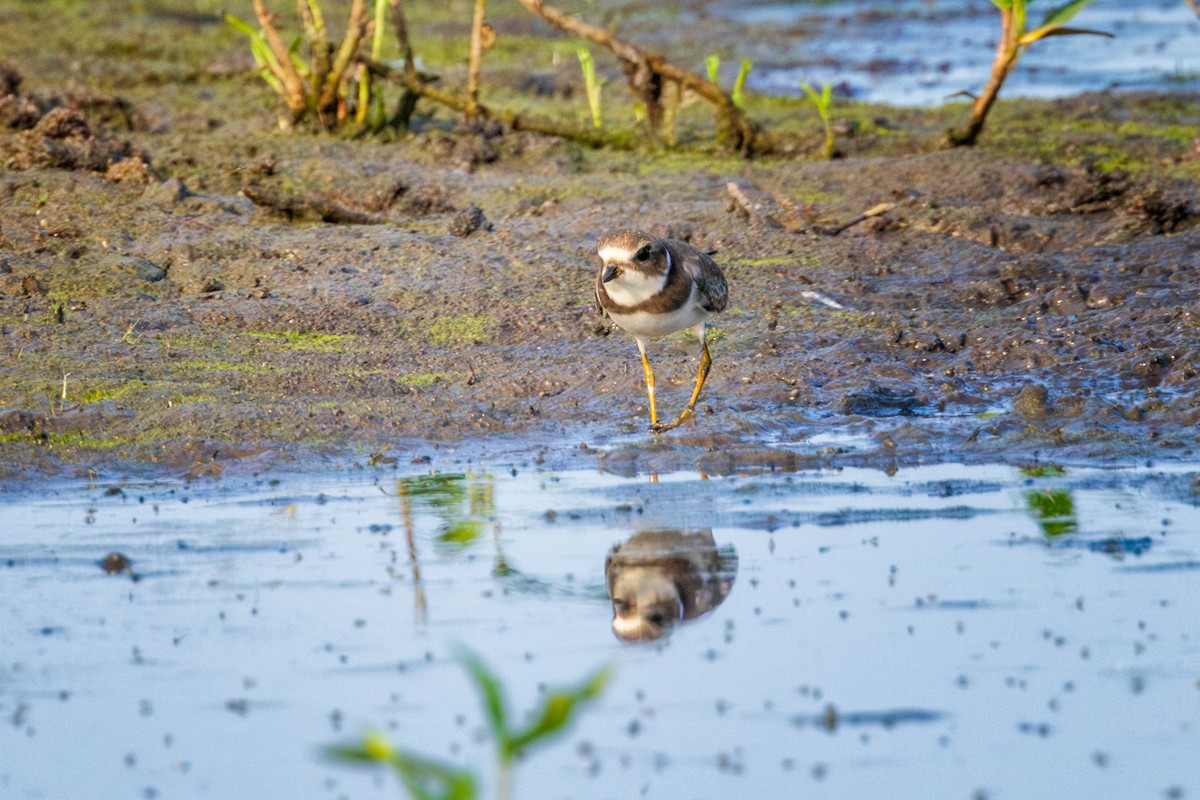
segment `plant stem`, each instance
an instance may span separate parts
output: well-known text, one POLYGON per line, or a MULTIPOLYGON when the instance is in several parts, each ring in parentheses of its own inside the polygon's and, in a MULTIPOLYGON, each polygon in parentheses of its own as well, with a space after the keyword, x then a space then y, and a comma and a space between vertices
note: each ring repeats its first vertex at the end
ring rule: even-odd
POLYGON ((1020 56, 1021 50, 1018 40, 1021 32, 1015 29, 1013 12, 1009 9, 1001 11, 1002 30, 989 79, 983 91, 973 102, 970 117, 966 126, 958 130, 952 130, 947 137, 952 146, 971 146, 975 143, 984 126, 986 117, 994 103, 1005 80, 1020 56))
POLYGON ((512 796, 512 775, 511 762, 501 761, 498 765, 497 772, 496 800, 511 800, 512 796))
POLYGON ((284 100, 294 123, 302 116, 306 108, 306 94, 304 83, 291 59, 288 49, 283 43, 274 24, 272 15, 268 12, 262 0, 253 0, 253 8, 274 59, 268 62, 268 67, 285 88, 284 100))
POLYGON ((360 41, 364 33, 366 20, 366 0, 352 0, 345 34, 332 65, 317 103, 316 111, 319 115, 334 106, 338 98, 338 92, 342 79, 358 51, 360 41))
POLYGON ((483 29, 485 18, 486 0, 476 0, 475 3, 471 31, 467 81, 467 92, 469 103, 466 113, 467 119, 476 118, 479 114, 479 80, 483 51, 483 29))

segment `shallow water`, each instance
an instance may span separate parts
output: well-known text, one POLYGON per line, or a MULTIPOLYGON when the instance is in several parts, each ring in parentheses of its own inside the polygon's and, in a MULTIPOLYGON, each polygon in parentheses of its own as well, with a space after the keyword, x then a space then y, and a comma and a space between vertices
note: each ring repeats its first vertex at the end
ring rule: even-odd
POLYGON ((453 473, 398 478, 389 471, 195 483, 74 484, 2 499, 0 646, 0 796, 18 798, 111 797, 400 797, 391 775, 328 763, 317 749, 381 727, 400 746, 482 768, 488 761, 478 701, 450 653, 455 642, 470 645, 502 675, 516 709, 532 706, 539 684, 571 682, 603 663, 616 666, 615 681, 565 740, 531 756, 516 773, 517 798, 887 796, 1016 798, 1192 796, 1200 790, 1200 676, 1200 525, 1194 467, 1025 471, 1006 466, 938 466, 883 472, 853 469, 711 478, 692 473, 626 478, 592 471, 544 472, 525 464, 492 463, 453 473), (613 636, 604 573, 608 550, 647 530, 704 528, 735 570, 723 601, 654 644, 626 644, 613 636), (98 563, 111 550, 129 557, 133 573, 107 574, 98 563))
MULTIPOLYGON (((795 43, 780 51, 775 38, 747 48, 756 66, 748 85, 758 92, 798 95, 802 80, 817 86, 828 80, 854 99, 901 105, 938 105, 961 91, 979 92, 986 82, 999 31, 999 15, 989 0, 900 0, 884 3, 867 0, 836 0, 832 2, 781 2, 769 0, 718 4, 712 12, 733 21, 777 26, 804 34, 786 40, 795 43)), ((1080 12, 1070 25, 1115 34, 1114 38, 1071 36, 1043 40, 1030 47, 1006 82, 1005 97, 1055 97, 1111 89, 1200 89, 1200 21, 1183 0, 1096 0, 1080 12)), ((1031 3, 1030 22, 1035 25, 1056 2, 1031 3)))

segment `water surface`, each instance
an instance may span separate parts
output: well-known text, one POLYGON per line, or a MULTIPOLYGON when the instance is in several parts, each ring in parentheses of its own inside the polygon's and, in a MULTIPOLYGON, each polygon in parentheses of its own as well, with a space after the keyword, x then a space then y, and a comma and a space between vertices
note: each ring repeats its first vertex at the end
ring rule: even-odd
MULTIPOLYGON (((898 0, 886 3, 869 0, 836 0, 832 2, 753 1, 717 4, 713 12, 723 18, 795 31, 782 49, 774 37, 746 47, 756 66, 748 82, 755 91, 779 94, 798 94, 801 80, 817 85, 827 80, 854 99, 901 105, 938 105, 962 91, 979 93, 987 79, 999 32, 999 14, 989 0, 898 0)), ((1056 97, 1109 89, 1200 89, 1200 21, 1183 0, 1096 0, 1080 12, 1070 25, 1115 34, 1111 39, 1092 36, 1057 37, 1032 44, 1006 82, 1003 94, 1008 97, 1056 97)), ((1036 25, 1057 2, 1030 3, 1029 23, 1036 25)))
MULTIPOLYGON (((531 706, 541 685, 573 681, 603 663, 616 666, 614 683, 565 740, 531 757, 516 773, 518 798, 740 797, 1169 797, 1200 792, 1200 602, 1200 526, 1194 468, 1043 469, 943 466, 883 472, 853 469, 714 478, 690 473, 626 478, 592 471, 545 472, 526 464, 492 463, 404 478, 390 470, 196 483, 60 484, 50 491, 3 497, 0 543, 0 795, 13 798, 400 797, 392 776, 328 763, 318 749, 380 727, 399 745, 487 771, 488 754, 477 700, 450 652, 456 642, 475 648, 503 677, 516 709, 531 706), (709 536, 731 570, 708 608, 654 643, 629 644, 614 636, 604 568, 610 550, 652 530, 662 542, 682 530, 709 536), (98 561, 114 550, 130 559, 133 573, 106 574, 98 561)), ((685 554, 702 568, 710 552, 685 554)))

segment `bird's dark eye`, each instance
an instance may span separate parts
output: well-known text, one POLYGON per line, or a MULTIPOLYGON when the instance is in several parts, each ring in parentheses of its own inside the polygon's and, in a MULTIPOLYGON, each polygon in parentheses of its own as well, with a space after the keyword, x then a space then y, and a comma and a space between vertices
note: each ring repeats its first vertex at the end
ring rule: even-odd
POLYGON ((636 253, 634 257, 636 261, 642 262, 646 261, 651 257, 652 251, 652 246, 648 244, 640 248, 636 253))

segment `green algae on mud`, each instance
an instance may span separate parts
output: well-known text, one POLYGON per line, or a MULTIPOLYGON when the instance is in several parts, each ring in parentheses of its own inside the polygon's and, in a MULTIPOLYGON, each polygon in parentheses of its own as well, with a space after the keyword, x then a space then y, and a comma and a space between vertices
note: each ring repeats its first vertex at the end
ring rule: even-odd
MULTIPOLYGON (((710 148, 711 118, 699 105, 684 110, 678 151, 612 152, 500 130, 455 129, 445 112, 435 112, 418 133, 391 141, 279 133, 265 92, 247 72, 242 42, 212 18, 158 5, 125 27, 91 29, 63 47, 86 69, 87 80, 27 44, 93 20, 92 13, 20 2, 4 11, 0 48, 26 78, 21 91, 55 94, 74 84, 84 98, 116 92, 133 112, 128 125, 113 117, 111 104, 81 111, 95 133, 128 143, 146 168, 100 172, 42 167, 0 173, 1 470, 8 475, 140 461, 183 464, 218 453, 302 460, 308 452, 359 451, 364 441, 416 454, 438 441, 478 447, 501 436, 518 450, 578 441, 645 448, 638 462, 692 464, 719 449, 737 464, 796 463, 794 449, 832 434, 859 442, 837 457, 903 460, 1021 458, 1036 450, 1109 457, 1194 455, 1200 396, 1197 184, 1200 99, 1193 95, 1088 95, 1063 100, 1000 102, 980 148, 947 153, 937 145, 962 108, 910 109, 838 103, 845 160, 820 162, 817 116, 797 99, 748 97, 748 113, 769 129, 798 136, 796 154, 748 163, 710 148), (680 236, 716 253, 731 281, 731 309, 717 323, 714 370, 695 424, 658 442, 642 435, 644 395, 630 341, 610 333, 591 305, 595 238, 603 228, 629 226, 680 236), (342 225, 295 219, 253 204, 241 190, 259 184, 319 196, 380 217, 380 225, 342 225), (933 413, 881 418, 857 412, 876 387, 921 400, 933 413), (788 218, 730 212, 726 183, 748 180, 788 218), (896 209, 832 237, 813 232, 886 200, 896 209), (453 235, 453 215, 471 206, 482 208, 493 229, 453 235), (1047 389, 1036 419, 1014 400, 1029 382, 1047 389), (812 300, 812 290, 842 306, 839 310, 812 300)), ((555 89, 541 98, 522 88, 514 69, 497 60, 484 82, 496 102, 520 102, 541 113, 568 113, 579 69, 543 74, 555 89)), ((674 336, 653 346, 664 403, 684 400, 693 375, 695 342, 674 336)), ((606 94, 606 114, 627 114, 615 81, 606 94)), ((541 57, 565 42, 534 33, 541 57)), ((2 151, 26 133, 4 131, 2 151)))

